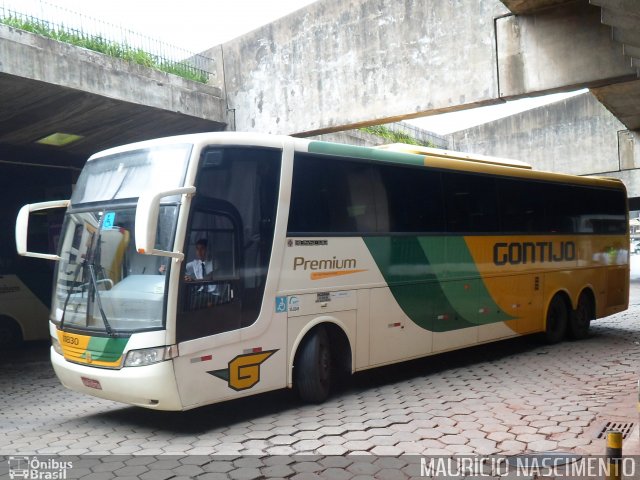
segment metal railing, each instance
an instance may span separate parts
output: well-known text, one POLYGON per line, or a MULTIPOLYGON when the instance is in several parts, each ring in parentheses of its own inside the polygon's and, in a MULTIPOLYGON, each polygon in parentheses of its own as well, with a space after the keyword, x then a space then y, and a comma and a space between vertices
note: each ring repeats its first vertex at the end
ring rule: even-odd
POLYGON ((35 33, 43 36, 133 62, 144 66, 174 74, 206 84, 210 76, 215 71, 215 60, 117 25, 88 16, 42 0, 0 0, 0 23, 35 33))

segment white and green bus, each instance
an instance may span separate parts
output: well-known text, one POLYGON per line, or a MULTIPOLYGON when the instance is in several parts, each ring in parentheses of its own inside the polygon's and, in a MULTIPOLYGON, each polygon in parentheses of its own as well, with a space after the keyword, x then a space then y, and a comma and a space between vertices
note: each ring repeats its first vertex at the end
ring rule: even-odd
POLYGON ((210 133, 159 139, 116 148, 93 155, 86 163, 70 200, 25 205, 18 216, 15 235, 19 253, 58 261, 50 320, 51 359, 58 378, 68 388, 108 399, 160 410, 181 410, 286 387, 295 387, 306 401, 321 402, 328 396, 336 377, 356 371, 539 331, 551 342, 587 336, 590 321, 627 309, 629 272, 626 189, 618 180, 580 177, 533 171, 527 164, 430 149, 370 149, 287 137, 234 133, 210 133), (57 253, 30 253, 27 246, 29 213, 52 208, 67 208, 57 253))

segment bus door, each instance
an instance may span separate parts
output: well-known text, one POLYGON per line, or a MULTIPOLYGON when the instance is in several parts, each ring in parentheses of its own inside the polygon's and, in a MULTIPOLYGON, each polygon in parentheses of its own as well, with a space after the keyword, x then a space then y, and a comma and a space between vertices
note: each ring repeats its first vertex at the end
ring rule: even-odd
POLYGON ((203 149, 196 185, 197 193, 193 200, 183 250, 185 256, 181 268, 175 329, 179 355, 173 363, 183 406, 193 406, 253 392, 283 386, 286 381, 285 368, 286 328, 267 328, 275 312, 262 310, 274 235, 282 151, 273 149, 234 147, 224 148, 214 146, 203 149), (264 321, 262 325, 253 327, 261 316, 264 321))

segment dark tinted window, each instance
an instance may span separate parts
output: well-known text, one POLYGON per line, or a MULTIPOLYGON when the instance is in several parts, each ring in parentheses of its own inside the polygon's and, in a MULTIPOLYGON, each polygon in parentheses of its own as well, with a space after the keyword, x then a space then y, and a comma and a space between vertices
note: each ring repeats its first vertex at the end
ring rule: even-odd
POLYGON ((460 172, 442 171, 398 165, 367 163, 332 157, 297 154, 294 166, 291 204, 288 230, 290 234, 409 233, 551 233, 624 233, 626 229, 626 198, 623 191, 460 172))
POLYGON ((501 228, 506 233, 538 233, 546 231, 545 220, 545 196, 541 194, 540 184, 532 183, 509 179, 497 179, 501 228))
POLYGON ((444 232, 444 210, 440 172, 419 168, 411 168, 382 165, 377 167, 384 187, 378 209, 381 215, 385 212, 384 206, 386 205, 387 221, 379 223, 379 231, 400 232, 444 232))
POLYGON ((377 231, 373 173, 371 167, 364 163, 348 161, 337 161, 330 157, 301 155, 296 157, 293 175, 292 196, 288 230, 295 233, 314 233, 333 232, 338 233, 373 232, 377 231))
POLYGON ((621 190, 591 188, 586 186, 571 185, 555 183, 535 182, 513 179, 497 179, 499 196, 501 230, 505 232, 540 233, 612 233, 617 234, 626 232, 626 198, 621 190))
POLYGON ((578 200, 574 203, 575 213, 575 220, 576 232, 581 233, 599 233, 603 234, 610 233, 619 234, 627 232, 626 205, 626 199, 624 194, 621 190, 599 189, 590 189, 586 187, 573 187, 573 197, 578 200))
POLYGON ((498 221, 495 180, 491 177, 461 173, 445 172, 443 176, 443 181, 446 211, 447 231, 459 233, 468 232, 498 232, 498 221))

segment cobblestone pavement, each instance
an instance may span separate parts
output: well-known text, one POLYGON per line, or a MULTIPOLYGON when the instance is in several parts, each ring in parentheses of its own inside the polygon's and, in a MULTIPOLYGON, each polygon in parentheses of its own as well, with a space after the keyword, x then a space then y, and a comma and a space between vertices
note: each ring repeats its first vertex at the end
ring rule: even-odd
MULTIPOLYGON (((17 358, 0 360, 0 455, 149 455, 152 460, 116 457, 105 467, 111 476, 94 474, 91 479, 112 478, 114 470, 125 469, 117 475, 167 479, 176 475, 209 479, 228 468, 231 478, 292 477, 300 473, 345 478, 361 475, 390 478, 378 472, 400 455, 503 454, 556 451, 583 453, 604 453, 604 440, 595 438, 607 421, 637 422, 636 406, 640 331, 640 287, 635 283, 629 311, 593 323, 590 339, 547 346, 532 338, 516 339, 370 371, 355 376, 349 388, 320 406, 301 404, 291 392, 280 391, 181 413, 153 411, 127 406, 71 392, 60 386, 48 361, 47 346, 29 346, 17 358), (357 462, 357 457, 344 454, 374 454, 382 464, 357 462), (287 464, 288 455, 316 455, 307 461, 287 464), (228 462, 211 462, 211 454, 230 455, 228 462), (152 476, 147 464, 157 467, 152 476), (152 456, 169 455, 163 461, 152 456)), ((639 453, 637 425, 625 446, 625 453, 639 453)), ((404 476, 398 468, 395 475, 404 476)))

